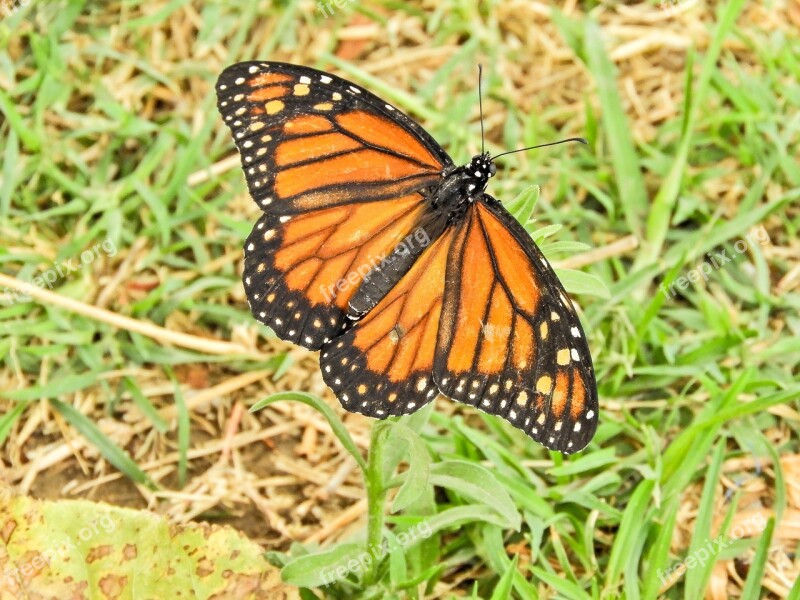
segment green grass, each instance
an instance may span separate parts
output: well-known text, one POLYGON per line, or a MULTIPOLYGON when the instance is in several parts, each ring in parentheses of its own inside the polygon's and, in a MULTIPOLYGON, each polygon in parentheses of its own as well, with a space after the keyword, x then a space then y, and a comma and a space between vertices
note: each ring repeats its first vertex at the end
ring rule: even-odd
POLYGON ((787 30, 767 30, 747 16, 744 0, 715 3, 704 23, 708 43, 671 54, 682 59, 674 116, 658 121, 646 142, 634 135, 636 120, 608 49, 614 40, 604 24, 612 7, 583 16, 552 11, 549 41, 574 55, 583 80, 556 83, 574 91, 572 105, 553 105, 547 88, 524 97, 504 75, 516 63, 536 74, 537 64, 516 44, 507 43, 517 17, 528 30, 541 27, 528 12, 500 18, 501 1, 478 9, 471 2, 451 0, 428 12, 406 3, 353 3, 324 20, 311 4, 163 1, 145 6, 129 0, 107 6, 82 1, 39 3, 0 21, 0 272, 26 281, 108 239, 118 250, 53 283, 57 294, 93 305, 129 255, 126 278, 105 301, 111 311, 202 337, 230 340, 243 330, 256 331, 268 357, 203 352, 162 343, 46 302, 0 300, 0 443, 9 456, 26 421, 47 407, 130 481, 177 491, 194 473, 189 455, 199 429, 177 370, 181 365, 208 364, 216 384, 247 371, 271 368, 279 387, 289 371, 308 369, 251 320, 240 285, 240 248, 256 217, 238 168, 195 179, 234 149, 216 109, 212 85, 224 65, 253 58, 293 59, 341 72, 418 118, 461 164, 480 148, 475 67, 482 61, 491 152, 578 135, 589 138, 589 147, 563 146, 503 158, 490 192, 513 207, 533 232, 550 234, 543 247, 553 261, 572 255, 580 241, 597 249, 632 233, 639 247, 563 277, 581 306, 593 353, 601 400, 600 426, 591 446, 575 457, 551 454, 505 423, 478 413, 424 409, 411 417, 375 424, 366 458, 329 405, 299 388, 269 400, 298 400, 318 407, 362 475, 369 504, 367 529, 334 552, 307 544, 270 554, 288 581, 333 597, 430 597, 458 578, 460 592, 475 598, 658 598, 665 583, 659 575, 700 552, 711 538, 728 535, 742 495, 719 480, 727 460, 755 458, 771 470, 724 474, 764 478, 773 515, 761 536, 746 537, 677 578, 664 593, 666 598, 703 597, 715 560, 738 558, 749 563, 742 598, 762 597, 761 579, 790 497, 779 458, 799 452, 800 288, 776 286, 797 264, 800 190, 800 51, 787 30), (338 37, 357 12, 385 32, 410 19, 433 48, 454 47, 422 70, 411 69, 402 88, 369 70, 398 33, 377 36, 375 57, 348 61, 337 56, 338 37), (179 451, 179 477, 171 484, 151 481, 133 447, 120 447, 93 422, 132 408, 179 451), (387 540, 387 557, 322 589, 320 572, 387 540), (135 370, 171 388, 178 418, 165 421, 135 370), (684 286, 690 272, 723 251, 735 259, 684 286), (771 242, 738 252, 736 243, 763 226, 771 242), (398 536, 425 523, 431 535, 403 545, 398 536), (692 524, 678 510, 687 502, 697 510, 692 524), (673 540, 678 529, 688 535, 688 544, 676 550, 673 540))

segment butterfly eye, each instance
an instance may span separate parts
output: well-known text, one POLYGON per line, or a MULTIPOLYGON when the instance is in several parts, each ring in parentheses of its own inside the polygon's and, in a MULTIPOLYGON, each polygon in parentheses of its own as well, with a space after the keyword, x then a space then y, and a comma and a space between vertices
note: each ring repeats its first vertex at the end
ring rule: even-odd
POLYGON ((489 176, 492 177, 496 174, 497 168, 496 170, 496 166, 494 163, 490 163, 489 168, 489 176))

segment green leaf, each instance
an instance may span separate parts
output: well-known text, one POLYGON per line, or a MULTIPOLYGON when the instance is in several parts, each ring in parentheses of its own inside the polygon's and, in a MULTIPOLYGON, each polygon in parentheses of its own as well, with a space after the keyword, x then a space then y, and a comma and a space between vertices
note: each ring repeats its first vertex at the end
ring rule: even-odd
POLYGON ((466 524, 481 522, 489 523, 504 528, 509 528, 508 521, 505 517, 501 516, 495 511, 486 510, 486 506, 482 504, 470 504, 448 508, 427 519, 427 522, 432 534, 452 528, 459 527, 466 524))
POLYGON ((250 408, 250 412, 255 412, 278 401, 294 401, 303 403, 317 410, 330 424, 333 432, 340 441, 345 449, 351 454, 363 472, 366 473, 366 463, 358 448, 342 422, 331 408, 319 398, 313 395, 301 392, 280 392, 256 403, 250 408))
POLYGON ((767 561, 769 557, 769 550, 773 534, 775 522, 774 518, 770 517, 768 521, 761 537, 754 557, 751 563, 744 588, 742 590, 741 598, 756 598, 761 597, 761 586, 767 561))
POLYGON ((587 600, 592 597, 574 583, 563 577, 547 571, 538 567, 534 567, 532 571, 535 578, 545 583, 556 592, 571 600, 587 600))
POLYGON ((540 195, 541 189, 539 185, 532 185, 524 190, 504 206, 514 217, 518 222, 524 226, 529 222, 537 201, 540 195))
POLYGON ((786 600, 800 600, 800 578, 798 578, 793 585, 789 593, 786 598, 786 600))
POLYGON ((140 469, 134 460, 106 436, 90 419, 70 405, 55 399, 50 399, 51 405, 93 445, 113 466, 121 471, 134 482, 146 485, 152 489, 157 487, 145 472, 140 469))
POLYGON ((548 237, 552 236, 563 228, 563 225, 559 223, 548 225, 534 230, 530 232, 531 236, 538 245, 542 244, 542 241, 548 237))
POLYGON ((400 448, 407 448, 408 454, 408 470, 403 474, 404 479, 392 504, 392 512, 401 511, 417 500, 425 491, 429 482, 430 466, 431 460, 427 449, 421 438, 411 429, 400 423, 390 423, 390 429, 386 452, 400 448), (395 440, 402 442, 396 446, 392 443, 395 440))
POLYGON ((656 600, 663 585, 661 577, 669 568, 669 552, 676 523, 679 506, 679 497, 674 497, 666 508, 666 517, 662 518, 663 522, 658 528, 658 535, 650 550, 649 559, 644 572, 644 582, 642 596, 644 600, 656 600))
POLYGON ((481 503, 503 519, 503 527, 519 530, 521 526, 521 517, 513 501, 508 493, 489 470, 479 464, 458 460, 448 460, 433 464, 430 473, 430 483, 456 492, 468 500, 481 503))
POLYGON ((518 555, 514 555, 510 565, 506 571, 498 582, 492 595, 490 600, 510 600, 514 575, 517 569, 518 559, 518 555))
POLYGON ((596 82, 597 92, 602 109, 602 120, 614 170, 614 175, 623 212, 630 232, 639 237, 642 232, 642 222, 648 208, 648 197, 639 159, 635 149, 631 126, 626 116, 617 86, 617 70, 608 55, 602 33, 598 24, 588 18, 584 22, 583 40, 586 64, 596 82))
MULTIPOLYGON (((695 555, 701 547, 706 545, 711 536, 712 521, 715 515, 715 494, 724 457, 725 443, 720 441, 716 447, 709 466, 704 477, 705 480, 690 544, 688 551, 689 556, 695 555)), ((697 567, 686 572, 685 587, 687 597, 702 597, 712 573, 715 562, 714 555, 697 567)))
POLYGON ((78 375, 67 375, 63 377, 55 378, 44 385, 37 385, 22 389, 6 391, 0 391, 0 396, 19 401, 27 401, 53 398, 60 395, 69 394, 96 385, 98 378, 98 372, 94 372, 85 373, 78 375))
POLYGON ((178 483, 181 488, 186 484, 188 470, 188 454, 190 442, 190 417, 180 385, 173 371, 169 366, 165 366, 165 371, 173 386, 177 417, 178 441, 178 483))
POLYGON ((141 391, 136 383, 129 377, 123 378, 123 386, 129 393, 135 404, 142 412, 153 424, 156 429, 161 433, 166 433, 169 429, 169 425, 162 417, 150 401, 141 391))
POLYGON ((328 585, 351 575, 358 575, 368 570, 374 560, 378 558, 380 551, 368 552, 361 545, 353 543, 347 543, 334 546, 324 551, 301 556, 292 560, 281 569, 281 576, 284 582, 301 587, 319 587, 328 585))
POLYGON ((590 249, 592 247, 586 243, 574 241, 567 240, 563 241, 552 242, 540 245, 540 250, 549 258, 553 253, 564 252, 582 252, 590 249))
POLYGON ((627 563, 631 558, 630 550, 636 546, 636 540, 640 534, 643 523, 648 523, 647 512, 655 482, 651 479, 647 479, 640 482, 633 493, 623 515, 619 528, 612 547, 606 571, 605 586, 609 592, 617 590, 620 584, 621 575, 627 563))
POLYGON ((687 64, 685 85, 686 93, 684 102, 680 144, 677 151, 672 157, 670 170, 653 202, 647 221, 647 243, 642 245, 642 252, 637 259, 636 267, 656 261, 660 254, 671 222, 671 214, 678 200, 694 134, 697 109, 705 103, 712 76, 719 71, 719 56, 730 30, 744 7, 744 0, 732 0, 725 4, 719 5, 714 33, 710 44, 706 51, 696 88, 692 87, 694 53, 690 52, 687 64))
POLYGON ((30 124, 24 120, 17 108, 17 104, 8 96, 4 90, 0 90, 0 110, 5 116, 7 121, 12 129, 17 135, 27 150, 34 153, 39 151, 41 147, 41 141, 30 124))
POLYGON ((503 537, 503 529, 490 524, 483 524, 477 529, 477 535, 473 536, 479 555, 483 556, 487 565, 496 573, 510 574, 515 592, 521 600, 535 600, 539 597, 533 582, 528 582, 518 569, 510 569, 513 561, 509 560, 503 537))
POLYGON ((0 555, 7 556, 3 576, 12 578, 20 585, 25 598, 176 598, 176 592, 187 593, 193 599, 282 597, 288 591, 280 580, 278 571, 264 559, 262 548, 234 529, 204 523, 183 525, 171 524, 155 514, 80 500, 41 501, 14 496, 0 486, 0 522, 4 523, 6 534, 0 537, 0 555))
POLYGON ((564 269, 556 268, 556 273, 568 293, 578 295, 592 295, 604 298, 610 298, 611 296, 609 289, 601 279, 592 274, 581 271, 570 269, 564 269))
POLYGON ((611 447, 582 455, 559 466, 551 468, 549 472, 554 476, 560 477, 579 474, 598 469, 605 466, 618 462, 615 448, 611 447))
POLYGON ((27 402, 18 402, 13 408, 0 418, 0 446, 2 446, 5 441, 15 422, 27 407, 27 402))

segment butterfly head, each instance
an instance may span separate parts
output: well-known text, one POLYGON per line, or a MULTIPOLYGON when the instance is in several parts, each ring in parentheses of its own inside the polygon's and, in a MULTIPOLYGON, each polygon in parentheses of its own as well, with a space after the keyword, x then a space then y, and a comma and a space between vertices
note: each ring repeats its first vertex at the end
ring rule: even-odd
POLYGON ((496 166, 488 152, 474 156, 470 162, 465 168, 465 171, 470 183, 469 190, 474 193, 482 193, 485 189, 489 179, 496 174, 496 166))

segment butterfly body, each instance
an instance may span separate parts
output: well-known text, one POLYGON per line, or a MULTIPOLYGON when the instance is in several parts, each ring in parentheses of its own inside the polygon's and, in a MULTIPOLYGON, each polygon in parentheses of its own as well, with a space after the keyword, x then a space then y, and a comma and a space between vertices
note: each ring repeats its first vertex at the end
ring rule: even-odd
MULTIPOLYGON (((437 238, 449 227, 455 227, 463 220, 471 203, 479 201, 498 202, 493 198, 483 193, 489 180, 497 171, 488 154, 475 155, 468 165, 451 168, 443 172, 441 182, 427 189, 419 190, 430 209, 423 220, 417 223, 417 231, 423 230, 427 239, 426 246, 430 243, 430 237, 437 238)), ((372 272, 367 274, 357 293, 349 302, 348 321, 345 326, 345 330, 375 306, 396 283, 417 257, 419 253, 399 245, 387 258, 387 263, 395 268, 385 269, 380 265, 372 272)), ((417 250, 424 250, 424 246, 419 246, 417 250)))
POLYGON ((253 315, 283 339, 319 351, 323 378, 346 409, 379 418, 411 413, 441 394, 504 418, 546 446, 568 454, 582 449, 591 438, 597 425, 597 392, 589 349, 580 322, 555 273, 523 227, 485 189, 496 168, 489 154, 477 154, 468 164, 458 167, 424 129, 396 108, 356 85, 322 71, 281 63, 253 62, 234 65, 225 70, 217 83, 218 105, 239 149, 249 190, 263 213, 245 244, 244 285, 253 315))
POLYGON ((466 209, 466 205, 479 199, 485 190, 489 179, 496 173, 496 168, 488 153, 474 156, 468 164, 443 173, 443 178, 441 184, 434 187, 430 193, 429 198, 432 209, 447 213, 449 222, 452 223, 462 217, 466 209))

